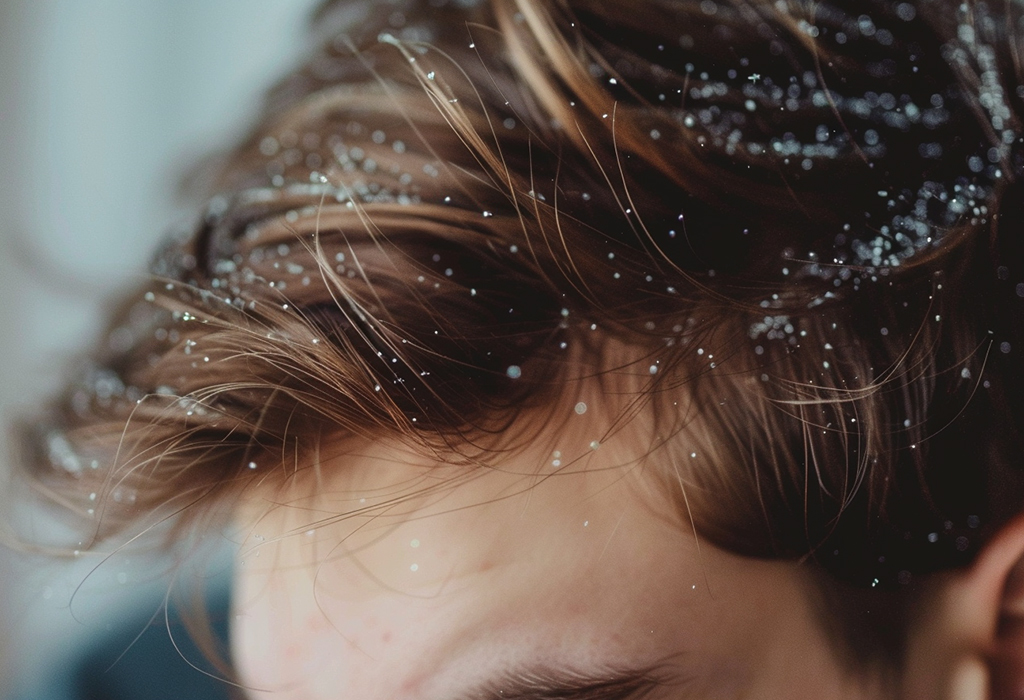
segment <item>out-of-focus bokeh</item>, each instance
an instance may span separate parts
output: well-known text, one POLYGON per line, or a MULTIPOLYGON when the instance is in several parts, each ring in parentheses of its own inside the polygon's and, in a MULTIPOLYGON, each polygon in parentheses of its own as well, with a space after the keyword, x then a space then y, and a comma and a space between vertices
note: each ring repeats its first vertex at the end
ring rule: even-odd
MULTIPOLYGON (((119 291, 141 280, 154 245, 173 224, 193 216, 174 195, 180 178, 202 155, 231 143, 254 118, 264 89, 304 55, 306 21, 317 0, 0 0, 0 415, 5 422, 30 409, 56 388, 75 356, 93 340, 101 324, 102 312, 119 291)), ((100 561, 89 557, 61 564, 0 553, 0 698, 45 677, 48 663, 104 628, 107 611, 142 600, 163 585, 156 563, 134 564, 126 557, 112 565, 100 566, 70 606, 76 587, 100 561)))

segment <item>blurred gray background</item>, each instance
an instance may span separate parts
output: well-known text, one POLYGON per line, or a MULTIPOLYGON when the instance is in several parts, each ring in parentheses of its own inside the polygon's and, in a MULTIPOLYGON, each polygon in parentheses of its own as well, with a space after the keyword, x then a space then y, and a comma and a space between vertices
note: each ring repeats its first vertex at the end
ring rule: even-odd
MULTIPOLYGON (((57 387, 70 361, 96 337, 103 311, 119 291, 142 280, 151 250, 168 227, 192 214, 176 203, 175 187, 188 166, 212 149, 226 145, 252 121, 264 89, 305 54, 306 20, 317 0, 0 0, 0 358, 0 416, 5 422, 29 409, 57 387)), ((27 559, 0 551, 0 697, 45 675, 47 659, 64 654, 103 626, 105 611, 138 599, 164 584, 154 578, 153 562, 124 559, 98 569, 69 608, 73 591, 99 561, 86 559, 64 564, 27 559)))

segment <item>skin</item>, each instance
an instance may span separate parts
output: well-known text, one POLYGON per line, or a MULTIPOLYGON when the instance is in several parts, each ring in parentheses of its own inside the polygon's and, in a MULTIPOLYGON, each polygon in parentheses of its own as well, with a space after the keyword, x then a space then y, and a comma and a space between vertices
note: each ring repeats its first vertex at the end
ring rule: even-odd
POLYGON ((676 699, 815 699, 883 697, 878 687, 843 671, 816 620, 809 587, 796 564, 743 559, 698 541, 649 471, 649 462, 630 460, 613 442, 593 451, 583 430, 568 440, 561 434, 560 466, 553 466, 553 441, 535 440, 530 447, 490 459, 491 467, 468 469, 439 463, 393 445, 338 446, 284 484, 268 485, 248 500, 240 519, 247 534, 237 564, 232 637, 237 667, 249 697, 315 700, 445 700, 509 696, 482 690, 517 670, 565 672, 599 676, 612 670, 649 669, 664 685, 643 697, 676 699))

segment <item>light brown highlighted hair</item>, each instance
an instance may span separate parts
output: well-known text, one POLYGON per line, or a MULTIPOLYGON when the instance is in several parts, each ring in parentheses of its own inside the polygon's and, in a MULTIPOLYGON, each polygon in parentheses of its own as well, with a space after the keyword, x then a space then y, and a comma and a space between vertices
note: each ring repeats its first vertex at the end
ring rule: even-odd
MULTIPOLYGON (((470 461, 513 440, 516 416, 551 405, 570 381, 620 374, 643 379, 634 407, 654 420, 649 463, 690 483, 688 513, 701 537, 743 556, 805 560, 828 588, 847 591, 835 610, 900 606, 923 574, 968 564, 991 532, 1024 506, 1024 445, 1022 191, 1021 5, 1010 2, 734 0, 412 0, 327 3, 315 17, 316 48, 305 65, 274 88, 258 126, 226 158, 193 232, 171 241, 153 264, 153 282, 125 304, 96 354, 43 421, 26 430, 25 476, 82 521, 94 541, 175 514, 182 529, 254 482, 302 463, 326 436, 392 437, 470 461), (696 460, 679 432, 695 424, 706 435, 696 460)), ((864 657, 899 644, 899 614, 878 622, 859 617, 842 631, 864 657)))

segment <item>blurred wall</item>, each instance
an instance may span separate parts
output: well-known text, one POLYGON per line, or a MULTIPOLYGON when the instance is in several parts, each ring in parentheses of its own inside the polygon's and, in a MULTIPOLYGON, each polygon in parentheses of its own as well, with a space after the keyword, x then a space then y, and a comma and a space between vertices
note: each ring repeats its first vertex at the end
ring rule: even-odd
MULTIPOLYGON (((252 120, 263 89, 303 56, 306 19, 316 0, 0 0, 0 359, 0 411, 5 422, 30 408, 57 385, 70 359, 98 333, 102 309, 116 291, 141 279, 152 247, 171 223, 189 215, 175 204, 175 185, 189 164, 214 147, 223 146, 252 120)), ((68 607, 72 592, 96 562, 47 565, 0 553, 0 602, 0 654, 0 677, 10 686, 16 672, 25 684, 45 670, 45 660, 92 633, 88 595, 75 600, 76 622, 68 607)), ((119 568, 115 576, 97 576, 96 588, 112 588, 146 576, 119 568)))

